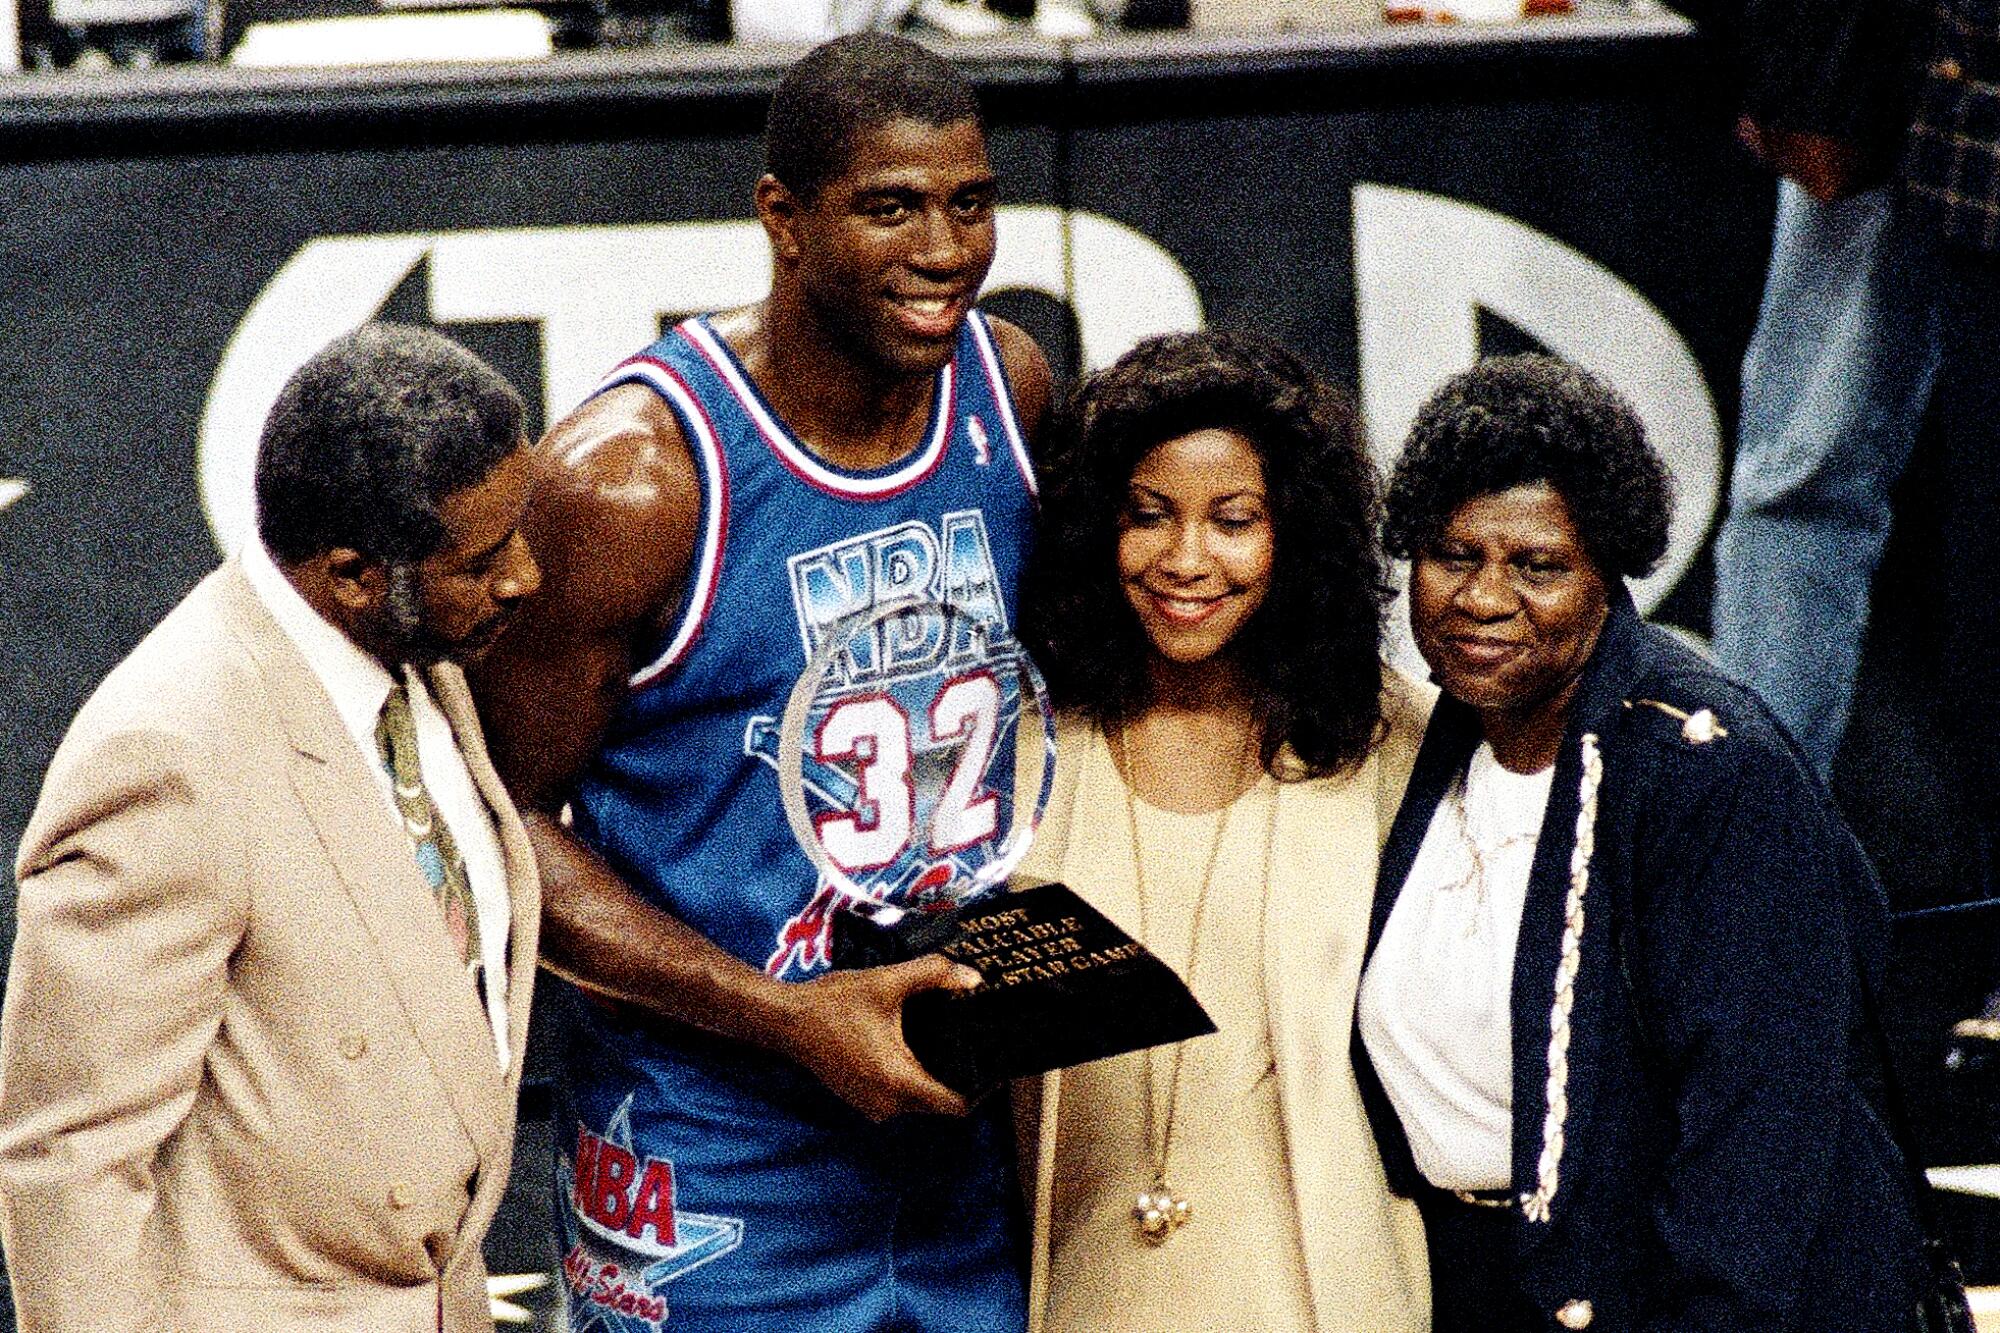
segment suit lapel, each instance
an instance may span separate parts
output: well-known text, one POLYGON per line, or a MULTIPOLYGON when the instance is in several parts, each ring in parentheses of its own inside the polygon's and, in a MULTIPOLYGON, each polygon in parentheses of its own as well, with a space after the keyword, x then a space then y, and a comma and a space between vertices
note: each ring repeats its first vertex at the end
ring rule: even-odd
POLYGON ((221 598, 225 615, 262 675, 273 716, 294 750, 286 776, 342 885, 378 951, 395 997, 467 1132, 484 1158, 505 1147, 496 1141, 499 1128, 508 1123, 506 1081, 493 1056, 492 1035, 482 1007, 455 958, 439 912, 373 775, 311 668, 232 562, 225 567, 221 598))
MULTIPOLYGON (((1582 766, 1575 746, 1565 745, 1556 765, 1531 872, 1518 935, 1512 979, 1511 1012, 1513 1088, 1512 1176, 1517 1199, 1537 1191, 1550 1122, 1549 1064, 1551 1028, 1570 882, 1570 858, 1578 806, 1577 780, 1582 766)), ((1561 1138, 1566 1147, 1580 1129, 1595 1061, 1591 1034, 1588 980, 1581 966, 1571 994, 1561 1107, 1561 1138)), ((1550 1232, 1548 1226, 1531 1226, 1519 1231, 1523 1244, 1533 1244, 1550 1232)), ((1564 1167, 1574 1168, 1574 1157, 1566 1152, 1556 1163, 1559 1196, 1564 1167)), ((1584 922, 1589 926, 1588 898, 1584 922)))
MULTIPOLYGON (((1631 680, 1639 636, 1637 613, 1622 588, 1614 591, 1610 616, 1576 696, 1557 761, 1531 875, 1516 952, 1511 1017, 1514 1048, 1513 1176, 1517 1195, 1532 1195, 1552 1182, 1556 1190, 1547 1200, 1550 1219, 1560 1214, 1588 1166, 1588 1131, 1603 1062, 1605 992, 1610 983, 1612 925, 1620 893, 1613 871, 1619 859, 1607 840, 1596 845, 1581 906, 1582 926, 1564 1038, 1557 1038, 1559 973, 1566 930, 1584 772, 1583 741, 1586 733, 1598 736, 1607 779, 1597 803, 1608 811, 1614 798, 1611 747, 1631 680), (1551 1052, 1562 1047, 1564 1074, 1551 1088, 1551 1052), (1555 1174, 1544 1179, 1545 1157, 1555 1174)), ((1531 1224, 1516 1231, 1524 1251, 1551 1235, 1553 1226, 1531 1224)), ((1611 829, 1617 821, 1602 818, 1595 827, 1611 829)))
POLYGON ((1331 1287, 1345 1276, 1319 1257, 1340 1253, 1342 1176, 1356 1165, 1339 1157, 1339 1132, 1325 1121, 1331 1104, 1322 1092, 1347 1080, 1348 1043, 1366 919, 1363 907, 1376 861, 1374 803, 1380 760, 1377 755, 1339 783, 1277 784, 1273 839, 1284 854, 1272 857, 1272 882, 1264 886, 1263 921, 1266 1026, 1278 1082, 1281 1118, 1312 1303, 1324 1325, 1326 1313, 1339 1307, 1331 1287), (1330 1007, 1329 996, 1343 998, 1344 1006, 1330 1007))
POLYGON ((1477 715, 1469 708, 1446 696, 1439 698, 1433 710, 1403 798, 1381 852, 1363 965, 1371 958, 1425 838, 1432 817, 1451 783, 1464 769, 1481 736, 1477 715))
MULTIPOLYGON (((1363 976, 1399 898, 1439 802, 1478 744, 1480 733, 1477 715, 1448 696, 1440 696, 1431 712, 1409 778, 1407 788, 1380 853, 1374 894, 1360 969, 1363 976)), ((1408 1193, 1419 1188, 1422 1180, 1399 1118, 1376 1075, 1357 1020, 1350 1024, 1349 1053, 1354 1075, 1373 1130, 1387 1177, 1398 1192, 1408 1193)))
MULTIPOLYGON (((1057 1121, 1061 1092, 1060 1070, 1044 1074, 1034 1092, 1024 1099, 1033 1101, 1032 1116, 1017 1101, 1017 1127, 1033 1125, 1033 1184, 1030 1241, 1028 1333, 1039 1333, 1044 1325, 1048 1294, 1057 1121)), ((1052 879, 1062 883, 1076 805, 1086 797, 1080 773, 1095 756, 1099 741, 1097 729, 1069 716, 1057 722, 1056 772, 1049 805, 1050 817, 1043 823, 1026 866, 1041 873, 1019 876, 1024 881, 1052 879)))

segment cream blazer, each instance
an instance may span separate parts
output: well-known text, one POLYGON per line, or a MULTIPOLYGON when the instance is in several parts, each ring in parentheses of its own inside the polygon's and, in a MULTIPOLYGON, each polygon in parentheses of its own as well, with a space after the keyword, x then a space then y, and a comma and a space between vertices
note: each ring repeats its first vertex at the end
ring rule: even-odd
MULTIPOLYGON (((1315 1323, 1326 1333, 1372 1330, 1423 1333, 1429 1328, 1429 1280, 1421 1222, 1412 1203, 1391 1196, 1353 1077, 1348 1045, 1379 852, 1408 780, 1436 692, 1385 668, 1385 739, 1358 769, 1337 778, 1279 785, 1275 837, 1288 853, 1276 859, 1266 904, 1264 984, 1282 1120, 1315 1323), (1380 1244, 1385 1230, 1389 1292, 1355 1290, 1354 1246, 1380 1244)), ((1048 1306, 1055 1135, 1063 1081, 1060 1071, 1014 1085, 1014 1107, 1023 1178, 1031 1190, 1030 1333, 1040 1333, 1048 1306)), ((1079 741, 1088 744, 1087 725, 1066 719, 1059 725, 1057 771, 1048 818, 1023 869, 1024 879, 1061 879, 1077 785, 1079 741)))
POLYGON ((508 1000, 512 1051, 503 1072, 483 1010, 458 962, 410 847, 323 688, 232 561, 205 579, 107 679, 79 714, 56 756, 18 854, 19 929, 0 1022, 0 1225, 22 1332, 432 1333, 491 1329, 480 1246, 507 1180, 536 956, 539 890, 525 833, 488 760, 461 673, 444 666, 430 680, 500 833, 511 905, 508 1000))

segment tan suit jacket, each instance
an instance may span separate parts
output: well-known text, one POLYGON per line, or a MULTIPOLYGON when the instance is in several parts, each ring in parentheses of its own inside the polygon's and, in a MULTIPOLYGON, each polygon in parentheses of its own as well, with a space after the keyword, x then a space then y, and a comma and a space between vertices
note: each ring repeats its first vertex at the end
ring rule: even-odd
MULTIPOLYGON (((1287 851, 1273 862, 1274 881, 1266 894, 1263 965, 1269 1042, 1278 1083, 1284 1141, 1315 1326, 1327 1333, 1420 1333, 1429 1326, 1429 1284, 1422 1225, 1412 1204, 1391 1195, 1354 1080, 1348 1043, 1379 853, 1408 781, 1436 691, 1385 671, 1385 738, 1358 770, 1328 779, 1280 785, 1273 842, 1287 851)), ((1031 1183, 1030 1330, 1039 1333, 1049 1306, 1052 1189, 1063 1078, 1060 1071, 1014 1086, 1023 1180, 1031 1183)), ((1067 722, 1059 729, 1057 773, 1048 820, 1023 871, 1025 878, 1060 878, 1077 784, 1077 728, 1067 722)))
POLYGON ((525 833, 487 758, 461 673, 439 667, 431 683, 500 832, 512 909, 509 967, 510 1060, 502 1071, 486 1014, 458 963, 407 840, 322 686, 232 561, 205 579, 107 679, 79 714, 55 758, 18 854, 19 928, 0 1024, 0 1226, 22 1333, 340 1330, 344 1333, 491 1330, 480 1245, 507 1181, 536 953, 539 890, 525 833))

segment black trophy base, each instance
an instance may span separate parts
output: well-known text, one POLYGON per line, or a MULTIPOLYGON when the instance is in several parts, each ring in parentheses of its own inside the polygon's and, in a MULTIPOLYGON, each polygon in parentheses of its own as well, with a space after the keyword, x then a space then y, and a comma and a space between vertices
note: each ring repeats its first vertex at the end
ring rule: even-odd
POLYGON ((883 926, 853 911, 836 911, 832 917, 831 964, 835 969, 857 969, 901 963, 939 950, 958 935, 958 921, 967 908, 946 907, 937 909, 912 911, 892 926, 883 926))
POLYGON ((845 911, 836 915, 832 942, 835 967, 876 966, 938 951, 981 972, 983 983, 972 991, 921 991, 904 1002, 904 1036, 913 1052, 936 1079, 968 1097, 980 1096, 1003 1082, 1216 1031, 1213 1023, 1177 974, 1066 886, 1047 883, 941 912, 917 913, 886 929, 845 911))

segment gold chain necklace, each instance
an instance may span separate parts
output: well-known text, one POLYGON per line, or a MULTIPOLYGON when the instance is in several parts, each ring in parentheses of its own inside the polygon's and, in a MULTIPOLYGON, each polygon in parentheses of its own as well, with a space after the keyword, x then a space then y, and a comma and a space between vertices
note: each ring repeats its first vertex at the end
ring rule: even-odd
POLYGON ((1489 896, 1488 879, 1488 856, 1497 857, 1519 844, 1537 842, 1539 833, 1505 833, 1489 848, 1483 849, 1472 829, 1469 808, 1472 767, 1470 763, 1448 795, 1454 817, 1455 832, 1471 863, 1471 872, 1447 886, 1447 893, 1469 887, 1473 890, 1472 910, 1466 914, 1463 936, 1469 940, 1479 933, 1489 896))
MULTIPOLYGON (((1138 1194, 1132 1214, 1140 1237, 1154 1247, 1162 1244, 1192 1217, 1192 1203, 1173 1193, 1166 1182, 1186 1043, 1174 1043, 1163 1121, 1156 1125, 1152 1047, 1144 1050, 1143 1129, 1152 1172, 1152 1186, 1138 1194)), ((1137 895, 1141 943, 1153 948, 1147 920, 1145 878, 1134 791, 1136 776, 1130 756, 1127 728, 1121 725, 1116 738, 1122 775, 1137 895)), ((1211 881, 1230 814, 1242 796, 1239 792, 1219 809, 1194 907, 1185 982, 1192 986, 1211 881)), ((1239 781, 1251 755, 1250 733, 1247 737, 1236 774, 1239 781)))

